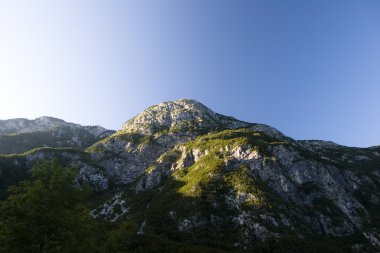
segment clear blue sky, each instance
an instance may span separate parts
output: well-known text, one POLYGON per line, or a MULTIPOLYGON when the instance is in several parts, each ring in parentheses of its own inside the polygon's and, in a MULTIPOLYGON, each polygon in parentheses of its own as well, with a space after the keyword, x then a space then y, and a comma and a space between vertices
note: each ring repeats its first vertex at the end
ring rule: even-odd
POLYGON ((247 121, 269 124, 295 139, 324 139, 351 146, 370 146, 380 144, 380 0, 320 0, 316 1, 300 0, 236 0, 183 0, 87 1, 67 0, 57 1, 5 0, 0 2, 0 119, 19 117, 35 118, 44 114, 83 124, 97 124, 117 130, 122 123, 147 107, 160 102, 182 98, 194 98, 218 112, 247 121))

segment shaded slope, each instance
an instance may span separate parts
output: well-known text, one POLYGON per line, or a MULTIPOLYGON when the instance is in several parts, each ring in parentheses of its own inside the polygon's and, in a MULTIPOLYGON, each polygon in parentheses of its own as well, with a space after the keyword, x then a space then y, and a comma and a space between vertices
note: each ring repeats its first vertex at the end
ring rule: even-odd
POLYGON ((49 117, 42 117, 34 120, 18 119, 0 121, 0 154, 5 154, 22 153, 32 149, 43 147, 74 147, 83 149, 108 136, 115 132, 98 126, 83 126, 76 124, 66 122, 62 120, 49 117))
MULTIPOLYGON (((334 160, 321 157, 316 153, 304 147, 304 143, 276 138, 261 132, 248 129, 224 130, 199 137, 192 141, 180 144, 159 157, 153 166, 148 167, 144 174, 131 184, 128 190, 118 195, 119 201, 110 202, 111 208, 106 204, 95 212, 111 219, 123 217, 117 212, 124 209, 124 216, 129 217, 144 225, 146 231, 164 235, 174 240, 185 241, 218 247, 252 247, 270 238, 282 238, 287 235, 312 239, 318 236, 339 236, 354 244, 368 245, 371 238, 375 238, 375 248, 379 226, 377 222, 378 216, 373 210, 380 207, 378 202, 368 206, 358 194, 360 188, 368 186, 368 170, 378 174, 378 168, 352 170, 342 167, 334 160), (116 206, 122 203, 123 208, 114 208, 111 203, 116 206), (105 207, 109 212, 103 211, 105 207)), ((373 187, 370 191, 374 199, 379 198, 379 177, 371 179, 373 187)), ((369 154, 364 148, 361 152, 369 154)))

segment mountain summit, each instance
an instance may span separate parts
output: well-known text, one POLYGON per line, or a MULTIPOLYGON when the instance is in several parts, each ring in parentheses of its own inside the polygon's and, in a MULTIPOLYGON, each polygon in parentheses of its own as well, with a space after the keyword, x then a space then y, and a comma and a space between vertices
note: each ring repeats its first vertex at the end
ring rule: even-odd
POLYGON ((246 128, 248 127, 254 130, 262 131, 269 135, 281 138, 285 137, 281 132, 274 128, 267 125, 241 121, 233 117, 220 114, 213 111, 201 103, 193 99, 181 99, 179 100, 164 102, 150 107, 131 119, 124 123, 121 130, 123 132, 134 132, 143 134, 172 133, 178 133, 184 135, 192 136, 214 131, 229 129, 246 128))
MULTIPOLYGON (((380 147, 354 148, 323 141, 298 141, 286 136, 270 126, 245 122, 216 113, 195 100, 183 99, 152 106, 125 123, 119 131, 100 140, 86 149, 76 148, 43 148, 12 156, 0 156, 0 197, 4 196, 6 186, 28 177, 31 168, 38 160, 56 158, 66 166, 78 167, 79 171, 77 178, 78 183, 89 183, 100 197, 94 201, 91 215, 96 218, 103 218, 113 222, 128 220, 139 225, 138 234, 152 233, 160 237, 184 243, 210 246, 224 249, 255 250, 261 245, 271 246, 267 242, 283 245, 285 250, 304 243, 324 248, 323 252, 335 252, 345 246, 340 252, 378 252, 380 248, 380 147)), ((303 250, 290 250, 284 252, 306 252, 303 250)))
POLYGON ((67 124, 66 122, 60 119, 55 118, 46 116, 43 116, 32 120, 21 118, 5 120, 0 120, 0 134, 8 134, 21 133, 37 131, 42 131, 50 129, 67 124))
POLYGON ((134 131, 148 134, 160 130, 183 130, 200 131, 213 130, 227 128, 237 128, 246 127, 250 125, 249 123, 243 122, 236 119, 218 114, 196 100, 188 99, 182 99, 170 102, 164 102, 150 107, 127 122, 123 125, 122 129, 128 131, 134 131))

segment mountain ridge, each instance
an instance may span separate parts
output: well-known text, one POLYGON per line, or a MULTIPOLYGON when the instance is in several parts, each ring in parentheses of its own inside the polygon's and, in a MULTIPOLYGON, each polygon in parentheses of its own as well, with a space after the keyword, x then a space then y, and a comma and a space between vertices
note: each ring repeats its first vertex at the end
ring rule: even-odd
POLYGON ((71 147, 86 148, 96 142, 114 133, 114 131, 98 126, 83 126, 65 121, 61 119, 45 116, 32 120, 21 118, 5 120, 0 120, 0 154, 22 153, 35 148, 44 147, 71 147))
POLYGON ((88 128, 89 130, 93 129, 92 133, 97 137, 103 132, 110 131, 114 130, 109 130, 97 125, 91 126, 85 126, 78 124, 67 122, 61 119, 49 116, 42 116, 34 119, 21 118, 17 118, 2 120, 0 120, 0 135, 8 134, 23 133, 38 131, 42 131, 49 130, 56 127, 66 126, 75 127, 81 127, 88 128))

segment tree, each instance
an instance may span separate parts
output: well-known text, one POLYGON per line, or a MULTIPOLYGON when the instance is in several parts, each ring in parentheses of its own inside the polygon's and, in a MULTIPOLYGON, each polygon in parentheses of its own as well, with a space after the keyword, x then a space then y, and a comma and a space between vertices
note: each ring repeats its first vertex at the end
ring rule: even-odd
POLYGON ((108 233, 105 234, 104 242, 100 248, 100 252, 110 252, 117 253, 132 252, 136 252, 134 247, 137 245, 141 236, 137 234, 138 228, 136 224, 130 221, 123 221, 122 223, 116 224, 111 228, 108 228, 108 233))
POLYGON ((84 187, 75 184, 75 178, 77 173, 76 169, 64 168, 55 160, 41 162, 34 166, 32 173, 32 180, 23 182, 16 186, 9 187, 10 196, 4 201, 0 203, 0 252, 36 252, 40 253, 51 252, 93 252, 92 248, 93 243, 93 220, 89 213, 89 211, 83 203, 89 191, 84 187))

